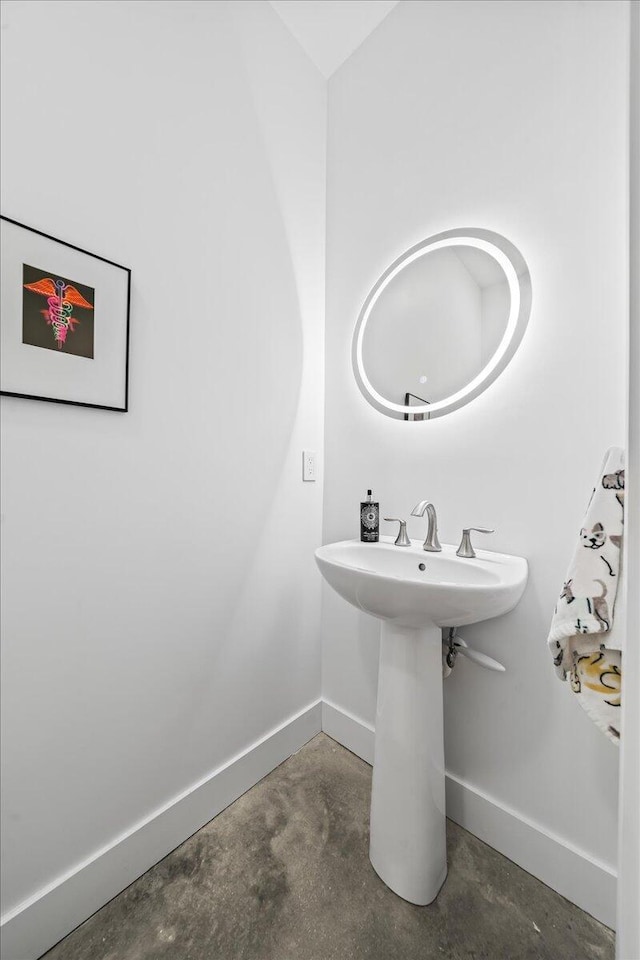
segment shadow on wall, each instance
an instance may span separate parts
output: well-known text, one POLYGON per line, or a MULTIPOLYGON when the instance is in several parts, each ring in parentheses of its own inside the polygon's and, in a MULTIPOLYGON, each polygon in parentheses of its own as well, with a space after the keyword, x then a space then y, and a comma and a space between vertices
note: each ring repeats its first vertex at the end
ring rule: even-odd
MULTIPOLYGON (((265 731, 274 710, 293 712, 299 698, 255 700, 263 679, 247 648, 251 631, 232 626, 240 603, 250 612, 254 641, 262 641, 263 626, 254 592, 258 576, 292 607, 283 580, 302 576, 287 547, 257 573, 251 568, 257 543, 269 525, 300 404, 303 365, 302 288, 322 266, 314 244, 322 219, 307 221, 308 264, 291 252, 298 242, 284 216, 281 188, 290 162, 292 192, 315 191, 315 168, 305 166, 305 145, 274 157, 237 45, 227 4, 162 5, 92 5, 8 4, 4 17, 11 29, 3 64, 18 95, 6 103, 4 144, 20 144, 5 157, 6 186, 25 221, 128 263, 133 268, 131 406, 126 417, 5 399, 7 512, 5 546, 8 555, 6 621, 7 660, 5 810, 11 826, 6 865, 5 910, 16 906, 265 731), (75 116, 90 111, 114 124, 113 138, 89 138, 81 153, 42 155, 41 131, 24 124, 46 89, 75 116), (43 69, 51 30, 68 32, 76 53, 51 78, 43 69), (187 55, 160 66, 155 51, 168 38, 187 55), (56 478, 56 488, 70 492, 52 502, 42 478, 56 478), (71 571, 63 589, 52 571, 71 571), (163 743, 163 763, 157 761, 157 742, 163 743)), ((296 636, 278 616, 270 630, 281 631, 271 650, 271 674, 283 672, 296 636)), ((290 47, 276 37, 266 54, 283 53, 282 75, 291 70, 290 47)), ((284 504, 292 527, 300 505, 294 498, 284 504)), ((307 673, 316 664, 308 652, 307 673)))

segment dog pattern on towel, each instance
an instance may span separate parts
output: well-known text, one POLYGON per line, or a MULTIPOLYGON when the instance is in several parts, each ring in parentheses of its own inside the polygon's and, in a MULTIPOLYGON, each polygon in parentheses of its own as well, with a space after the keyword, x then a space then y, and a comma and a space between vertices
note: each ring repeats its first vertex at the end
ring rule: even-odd
MULTIPOLYGON (((564 584, 554 614, 554 622, 562 620, 562 635, 566 637, 575 634, 591 634, 611 630, 611 617, 607 598, 610 592, 615 596, 617 584, 610 590, 607 581, 617 580, 620 569, 624 504, 624 468, 611 474, 605 474, 602 478, 602 489, 612 492, 621 509, 613 528, 610 520, 608 530, 603 518, 580 530, 579 543, 582 549, 590 552, 589 557, 574 556, 572 567, 575 573, 564 584)), ((563 644, 556 639, 555 666, 561 666, 563 659, 563 644)), ((572 668, 570 662, 564 665, 565 672, 572 668)), ((595 489, 589 505, 594 501, 595 489)))
POLYGON ((617 742, 620 736, 619 722, 622 680, 621 651, 608 648, 608 635, 612 628, 620 573, 623 536, 625 477, 624 468, 610 469, 622 461, 622 451, 610 450, 605 460, 605 467, 598 484, 592 493, 567 576, 556 605, 548 640, 557 674, 563 681, 569 677, 571 688, 586 711, 607 736, 617 742))
MULTIPOLYGON (((583 634, 591 632, 588 628, 588 618, 596 617, 602 631, 610 630, 610 622, 608 605, 606 599, 608 591, 607 586, 601 579, 594 581, 601 585, 602 590, 600 596, 578 598, 578 606, 583 605, 585 610, 582 620, 579 615, 576 616, 575 627, 575 632, 583 634)), ((571 588, 572 579, 565 583, 559 599, 565 599, 567 604, 575 603, 576 599, 571 588)))
POLYGON ((599 714, 601 720, 605 711, 609 714, 606 724, 606 731, 614 740, 619 740, 620 734, 618 715, 621 704, 621 686, 622 682, 621 659, 621 652, 617 650, 608 650, 603 644, 596 653, 579 655, 575 653, 570 675, 570 681, 573 692, 583 697, 585 702, 589 701, 591 708, 599 714))

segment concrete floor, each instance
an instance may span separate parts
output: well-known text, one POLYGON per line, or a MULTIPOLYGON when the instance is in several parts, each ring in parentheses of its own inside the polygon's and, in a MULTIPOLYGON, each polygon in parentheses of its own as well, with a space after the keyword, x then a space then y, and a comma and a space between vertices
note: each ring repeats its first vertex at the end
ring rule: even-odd
POLYGON ((46 960, 375 960, 535 960, 608 960, 614 956, 614 933, 452 822, 448 825, 449 876, 435 903, 417 908, 396 897, 378 878, 368 861, 368 819, 371 767, 321 733, 302 749, 84 923, 45 955, 46 960))

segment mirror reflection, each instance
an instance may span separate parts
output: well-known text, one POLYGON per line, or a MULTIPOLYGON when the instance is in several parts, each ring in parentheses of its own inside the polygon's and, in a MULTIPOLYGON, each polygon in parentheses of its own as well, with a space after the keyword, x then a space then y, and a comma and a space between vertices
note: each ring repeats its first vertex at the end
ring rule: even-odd
MULTIPOLYGON (((453 395, 476 377, 492 358, 505 333, 510 311, 510 291, 504 269, 490 253, 472 246, 461 244, 431 251, 403 268, 383 290, 371 310, 362 341, 362 361, 371 385, 384 399, 411 407, 424 407, 453 395)), ((404 419, 429 419, 429 413, 406 411, 404 419)))

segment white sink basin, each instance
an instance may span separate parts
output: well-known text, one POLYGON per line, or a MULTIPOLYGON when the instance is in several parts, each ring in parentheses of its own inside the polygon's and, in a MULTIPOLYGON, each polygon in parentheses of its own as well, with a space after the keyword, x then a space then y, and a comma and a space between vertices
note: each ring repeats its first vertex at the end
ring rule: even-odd
POLYGON ((376 545, 347 540, 317 548, 315 558, 324 577, 340 596, 359 609, 382 620, 370 826, 370 859, 375 870, 388 886, 407 901, 421 905, 429 904, 437 895, 447 873, 446 851, 441 626, 459 626, 503 615, 517 604, 526 586, 527 566, 525 559, 481 550, 474 559, 457 558, 454 547, 444 545, 441 553, 425 552, 419 543, 406 547, 394 546, 393 539, 384 537, 376 545))
POLYGON ((421 627, 428 623, 440 626, 461 626, 502 615, 512 609, 522 596, 527 581, 527 561, 521 558, 478 549, 475 559, 464 559, 456 556, 455 547, 443 544, 442 553, 427 553, 418 542, 410 547, 396 547, 391 537, 383 537, 378 544, 369 544, 354 540, 330 544, 316 549, 316 560, 325 579, 342 597, 358 608, 378 618, 413 627, 421 627))

